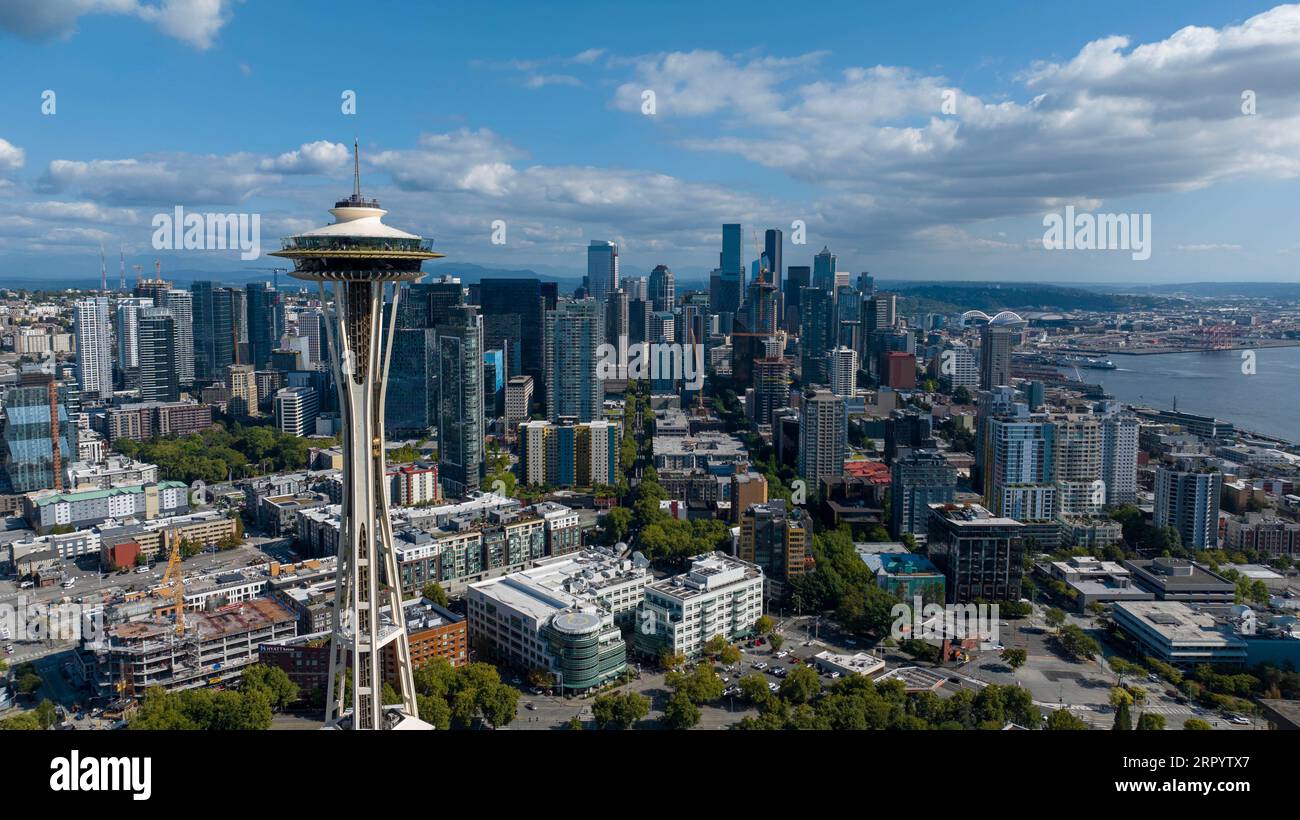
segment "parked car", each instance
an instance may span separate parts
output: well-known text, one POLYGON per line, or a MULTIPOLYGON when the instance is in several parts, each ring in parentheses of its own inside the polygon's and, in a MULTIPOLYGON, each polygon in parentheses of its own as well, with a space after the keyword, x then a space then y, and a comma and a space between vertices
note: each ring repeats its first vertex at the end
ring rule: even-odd
POLYGON ((135 571, 138 574, 146 574, 150 572, 150 567, 146 565, 141 566, 136 568, 135 571))
POLYGON ((773 682, 769 682, 768 685, 769 690, 774 693, 779 690, 779 686, 773 682))

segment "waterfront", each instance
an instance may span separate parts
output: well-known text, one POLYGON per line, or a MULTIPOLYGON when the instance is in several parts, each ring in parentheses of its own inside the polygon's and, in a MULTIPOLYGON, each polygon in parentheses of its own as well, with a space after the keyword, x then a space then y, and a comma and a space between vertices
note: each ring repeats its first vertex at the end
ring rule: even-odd
POLYGON ((1243 350, 1136 356, 1115 355, 1111 357, 1118 370, 1081 370, 1084 381, 1099 383, 1119 401, 1167 409, 1172 408, 1176 398, 1178 410, 1221 418, 1245 430, 1281 437, 1293 442, 1300 441, 1300 347, 1262 348, 1255 351, 1254 373, 1244 373, 1243 350))

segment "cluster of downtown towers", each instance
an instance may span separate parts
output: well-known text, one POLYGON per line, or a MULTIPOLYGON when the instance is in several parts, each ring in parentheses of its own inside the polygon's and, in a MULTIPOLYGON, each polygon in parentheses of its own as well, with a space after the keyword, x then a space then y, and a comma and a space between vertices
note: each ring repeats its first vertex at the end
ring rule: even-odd
MULTIPOLYGON (((745 363, 782 354, 766 349, 781 329, 800 334, 804 383, 832 384, 834 357, 827 353, 843 346, 859 351, 871 371, 862 336, 893 325, 893 299, 877 308, 871 278, 864 273, 853 290, 828 249, 816 254, 813 266, 783 266, 783 232, 766 230, 761 254, 745 268, 741 224, 725 224, 718 267, 711 273, 708 293, 690 292, 679 300, 672 271, 662 264, 643 277, 622 275, 616 244, 592 240, 588 249, 587 274, 576 294, 561 296, 558 284, 531 278, 488 278, 466 287, 454 276, 431 276, 426 282, 401 285, 384 424, 390 438, 420 437, 437 428, 440 480, 453 493, 478 487, 485 473, 484 436, 491 420, 506 416, 506 382, 524 386, 525 412, 504 420, 510 426, 539 412, 552 421, 589 422, 601 418, 600 344, 656 342, 702 343, 733 332, 733 356, 744 382, 754 378, 745 363)), ((233 413, 256 412, 252 395, 287 387, 312 391, 319 413, 337 412, 332 369, 326 360, 322 306, 311 303, 293 305, 267 281, 232 288, 215 281, 194 281, 186 291, 158 278, 138 280, 132 293, 81 299, 74 309, 79 389, 83 400, 110 399, 114 389, 139 390, 142 402, 176 402, 184 389, 197 396, 206 386, 225 386, 233 413)))

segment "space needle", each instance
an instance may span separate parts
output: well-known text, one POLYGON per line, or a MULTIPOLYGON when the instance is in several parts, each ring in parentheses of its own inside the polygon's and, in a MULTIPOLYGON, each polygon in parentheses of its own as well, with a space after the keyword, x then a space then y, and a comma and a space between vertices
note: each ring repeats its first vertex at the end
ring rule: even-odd
POLYGON ((400 283, 422 278, 421 262, 444 256, 431 250, 432 241, 385 225, 379 201, 361 197, 359 170, 359 149, 354 141, 354 183, 352 195, 334 204, 334 223, 282 240, 282 248, 271 255, 294 260, 293 277, 318 283, 322 305, 334 301, 326 326, 327 345, 338 391, 343 431, 343 488, 336 588, 331 628, 329 680, 326 695, 326 727, 355 729, 428 728, 418 718, 410 650, 405 626, 386 486, 383 418, 400 283), (402 701, 386 708, 383 703, 385 652, 397 678, 392 682, 402 701), (385 317, 385 284, 395 282, 385 317))

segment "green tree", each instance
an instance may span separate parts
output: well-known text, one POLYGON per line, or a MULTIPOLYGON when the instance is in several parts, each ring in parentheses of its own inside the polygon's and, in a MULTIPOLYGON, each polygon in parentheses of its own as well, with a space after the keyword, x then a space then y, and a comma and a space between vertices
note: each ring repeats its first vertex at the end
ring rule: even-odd
POLYGON ((772 632, 775 626, 773 619, 770 616, 762 615, 754 623, 753 629, 756 634, 763 636, 767 635, 772 632))
POLYGON ((594 700, 592 706, 593 717, 598 727, 606 729, 628 729, 649 714, 650 703, 647 698, 635 692, 598 695, 594 700))
POLYGON ((7 730, 23 730, 27 731, 44 729, 41 723, 35 712, 27 712, 3 719, 0 719, 0 731, 7 730))
POLYGON ((782 699, 794 704, 801 704, 809 702, 821 691, 821 683, 817 673, 806 665, 801 664, 793 666, 780 685, 779 694, 782 699))
POLYGON ((1054 629, 1060 629, 1066 620, 1066 613, 1058 608, 1054 607, 1048 609, 1045 615, 1045 620, 1048 626, 1054 629))
POLYGON ((282 709, 299 700, 299 687, 289 677, 285 671, 277 667, 259 663, 246 668, 242 675, 240 691, 248 693, 258 688, 266 693, 273 709, 282 709))
POLYGON ((1132 725, 1131 708, 1128 700, 1120 701, 1116 708, 1113 726, 1113 730, 1132 730, 1132 725))
POLYGON ((438 582, 430 582, 425 584, 422 590, 422 596, 432 602, 444 608, 448 606, 450 602, 447 594, 444 588, 438 582))
POLYGON ((1099 644, 1076 625, 1071 624, 1061 628, 1057 637, 1059 643, 1064 650, 1078 659, 1091 660, 1101 652, 1099 644))
POLYGON ((701 717, 700 710, 684 690, 678 690, 673 695, 664 709, 664 722, 670 729, 688 729, 698 724, 701 717))
POLYGON ((1183 726, 1183 730, 1211 730, 1211 725, 1206 721, 1196 718, 1190 718, 1184 721, 1183 726))
POLYGON ((42 729, 48 729, 57 723, 57 711, 54 703, 47 698, 42 700, 36 708, 35 713, 42 729))
POLYGON ((1049 730, 1084 730, 1088 728, 1087 724, 1081 719, 1074 715, 1068 709, 1059 709, 1051 712, 1048 716, 1045 728, 1049 730))
POLYGON ((1019 669, 1027 661, 1027 650, 1018 648, 1005 648, 1000 654, 1000 659, 1014 670, 1019 669))
POLYGON ((1141 715, 1137 725, 1137 730, 1164 730, 1166 727, 1166 721, 1163 715, 1148 712, 1141 715))

